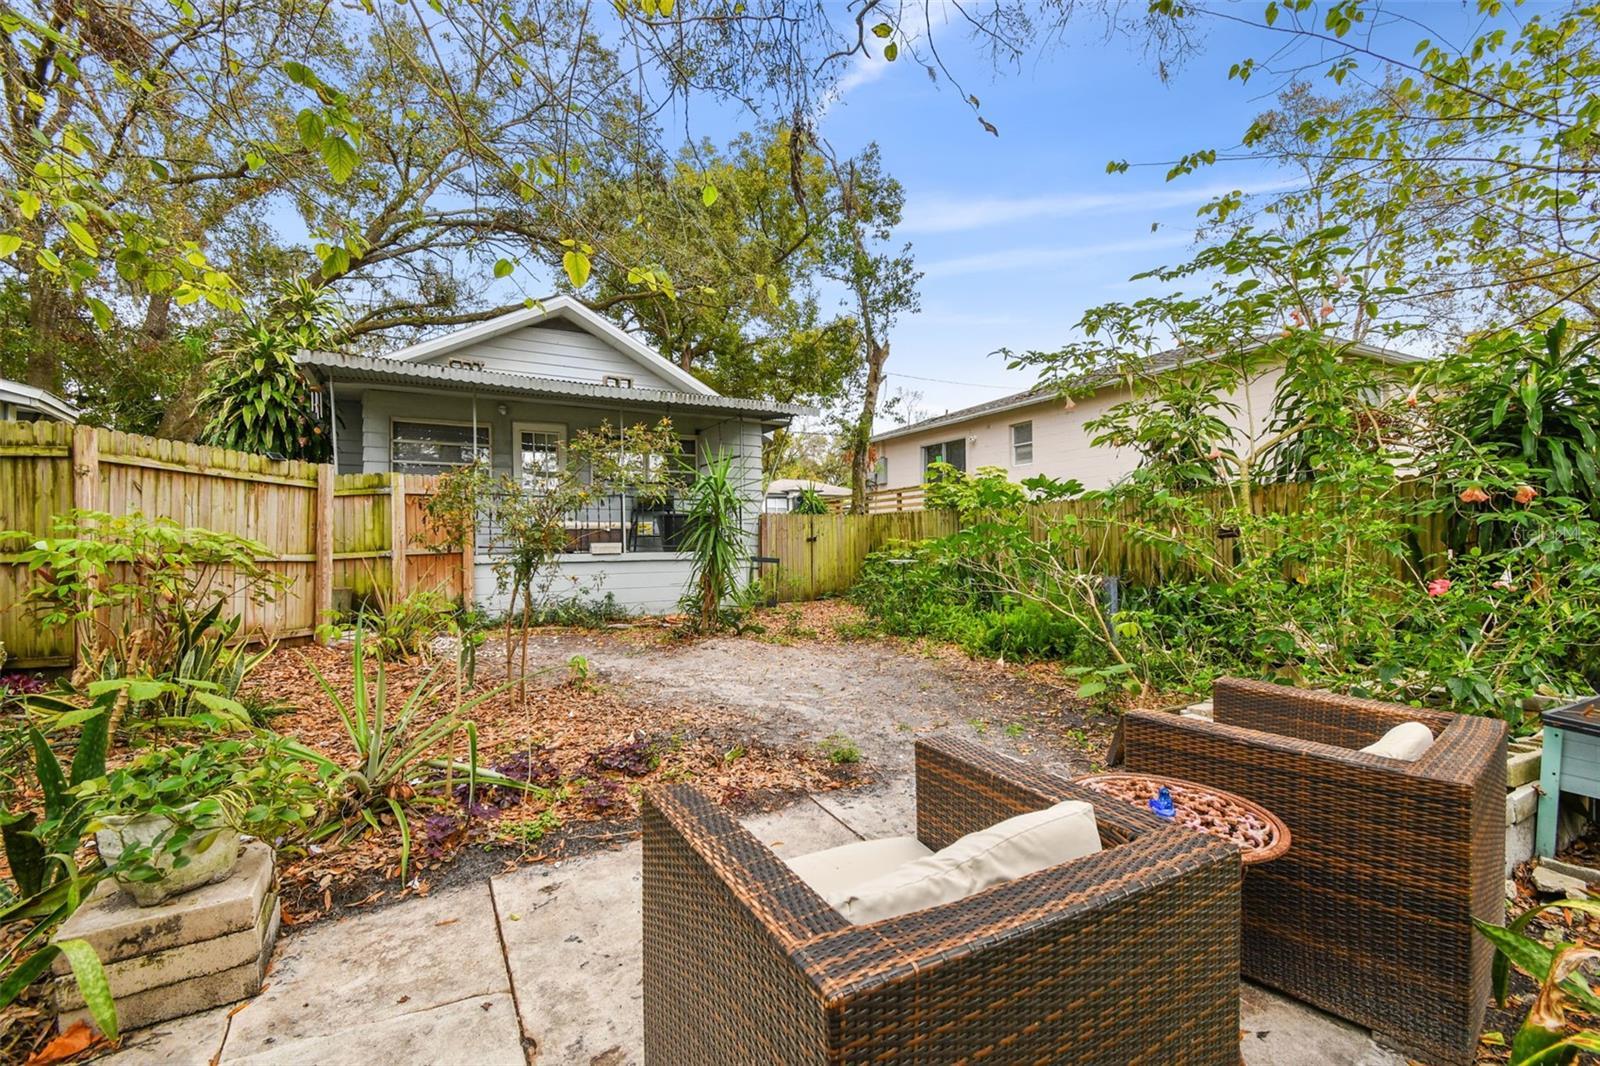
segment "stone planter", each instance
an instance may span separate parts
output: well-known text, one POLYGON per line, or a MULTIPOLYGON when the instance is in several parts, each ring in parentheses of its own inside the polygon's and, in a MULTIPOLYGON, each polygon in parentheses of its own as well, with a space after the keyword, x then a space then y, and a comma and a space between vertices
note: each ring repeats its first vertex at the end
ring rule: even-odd
MULTIPOLYGON (((120 873, 113 874, 118 884, 141 907, 154 906, 172 897, 201 886, 225 881, 232 873, 238 861, 240 850, 239 834, 228 826, 198 830, 177 852, 155 849, 149 864, 160 873, 159 879, 143 881, 130 880, 120 873), (182 866, 175 866, 178 856, 188 859, 182 866)), ((174 825, 165 815, 149 814, 103 816, 95 836, 99 854, 109 867, 114 867, 124 851, 153 844, 174 825)), ((195 804, 179 809, 190 812, 195 804)))

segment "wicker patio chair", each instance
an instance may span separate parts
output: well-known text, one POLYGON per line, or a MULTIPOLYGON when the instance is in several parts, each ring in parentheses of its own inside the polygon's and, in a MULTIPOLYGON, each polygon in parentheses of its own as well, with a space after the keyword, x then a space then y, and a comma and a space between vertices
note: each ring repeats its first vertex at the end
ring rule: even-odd
POLYGON ((1128 713, 1122 723, 1126 767, 1211 784, 1260 803, 1285 821, 1294 840, 1286 856, 1250 869, 1243 887, 1243 968, 1245 975, 1376 1031, 1432 1063, 1470 1064, 1485 1013, 1493 949, 1471 926, 1473 916, 1493 923, 1502 920, 1506 729, 1500 721, 1225 678, 1213 690, 1213 722, 1157 712, 1128 713), (1413 763, 1358 752, 1403 721, 1421 721, 1436 734, 1432 746, 1413 763))
POLYGON ((941 738, 916 743, 917 837, 933 850, 1000 821, 1074 797, 1094 804, 1103 850, 947 904, 869 924, 851 925, 720 807, 690 785, 666 786, 647 791, 644 806, 643 942, 645 1058, 649 1065, 1017 1062, 1238 1064, 1238 852, 1219 841, 1161 823, 1154 816, 967 743, 941 738))

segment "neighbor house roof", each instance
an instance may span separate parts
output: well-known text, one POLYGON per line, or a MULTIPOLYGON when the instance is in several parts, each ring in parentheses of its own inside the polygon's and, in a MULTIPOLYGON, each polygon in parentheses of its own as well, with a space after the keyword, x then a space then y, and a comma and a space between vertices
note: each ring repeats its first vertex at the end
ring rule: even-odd
POLYGON ((766 495, 786 495, 811 490, 824 497, 835 497, 850 496, 853 492, 849 488, 809 479, 775 479, 769 483, 766 489, 766 495))
POLYGON ((555 295, 536 302, 530 307, 509 312, 488 320, 412 345, 389 354, 388 358, 406 362, 413 362, 450 353, 471 345, 525 327, 536 326, 559 318, 605 341, 653 372, 680 386, 684 392, 717 395, 714 390, 611 321, 569 296, 555 295))
POLYGON ((76 422, 80 414, 74 406, 47 390, 9 379, 0 378, 0 405, 32 408, 63 422, 76 422))
POLYGON ((611 386, 538 377, 504 371, 474 370, 423 363, 403 362, 390 358, 303 351, 295 360, 322 380, 336 383, 420 387, 430 391, 445 391, 564 400, 582 405, 608 407, 643 406, 703 411, 786 421, 796 416, 815 414, 816 410, 802 405, 767 400, 726 397, 714 393, 611 386))
MULTIPOLYGON (((982 416, 1010 411, 1052 401, 1062 394, 1057 386, 1040 384, 1026 390, 876 434, 870 440, 876 442, 928 431, 965 422, 982 416)), ((1187 364, 1213 361, 1221 356, 1217 353, 1202 353, 1183 348, 1179 348, 1152 356, 1144 364, 1148 372, 1159 373, 1187 364)), ((1396 365, 1405 365, 1423 361, 1423 357, 1362 343, 1353 343, 1347 350, 1396 365)), ((1108 372, 1102 379, 1084 379, 1079 388, 1097 388, 1114 383, 1120 375, 1108 372)))

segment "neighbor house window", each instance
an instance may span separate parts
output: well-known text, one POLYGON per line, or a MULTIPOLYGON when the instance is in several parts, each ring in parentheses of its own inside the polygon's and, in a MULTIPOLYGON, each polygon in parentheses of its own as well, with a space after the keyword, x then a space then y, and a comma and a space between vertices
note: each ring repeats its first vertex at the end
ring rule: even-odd
POLYGON ((922 454, 924 471, 935 462, 945 462, 964 472, 966 468, 966 442, 963 437, 953 440, 923 447, 922 454))
POLYGON ((1014 424, 1010 426, 1011 437, 1012 465, 1030 465, 1033 461, 1033 434, 1031 421, 1014 424))
POLYGON ((475 457, 488 460, 491 453, 490 426, 480 424, 476 430, 476 448, 473 443, 474 433, 471 423, 453 423, 394 420, 391 425, 391 470, 396 473, 437 475, 472 462, 475 457))
POLYGON ((634 380, 630 377, 608 375, 603 378, 603 385, 610 387, 631 388, 634 380))

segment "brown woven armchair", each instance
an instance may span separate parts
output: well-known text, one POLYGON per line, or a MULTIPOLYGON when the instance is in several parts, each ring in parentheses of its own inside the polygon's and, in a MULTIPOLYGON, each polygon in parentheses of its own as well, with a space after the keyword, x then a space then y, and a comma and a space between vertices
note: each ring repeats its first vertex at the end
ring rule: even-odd
POLYGON ((650 1066, 843 1063, 1064 1062, 1124 1066, 1135 1061, 1238 1065, 1238 852, 1218 841, 1169 826, 1151 815, 967 743, 941 738, 916 744, 917 837, 934 850, 1010 817, 1075 797, 1094 803, 1103 850, 947 904, 870 924, 852 926, 721 808, 689 785, 668 786, 648 791, 644 806, 643 942, 645 1057, 650 1066))
POLYGON ((1126 768, 1208 783, 1265 805, 1288 824, 1294 841, 1285 857, 1251 868, 1243 888, 1243 970, 1248 976, 1374 1030, 1434 1063, 1471 1063, 1486 1006, 1493 949, 1471 926, 1473 916, 1495 923, 1502 919, 1506 733, 1503 722, 1225 678, 1213 687, 1214 723, 1155 711, 1128 713, 1122 723, 1126 768), (1421 721, 1437 738, 1419 760, 1410 763, 1358 752, 1403 721, 1421 721))

